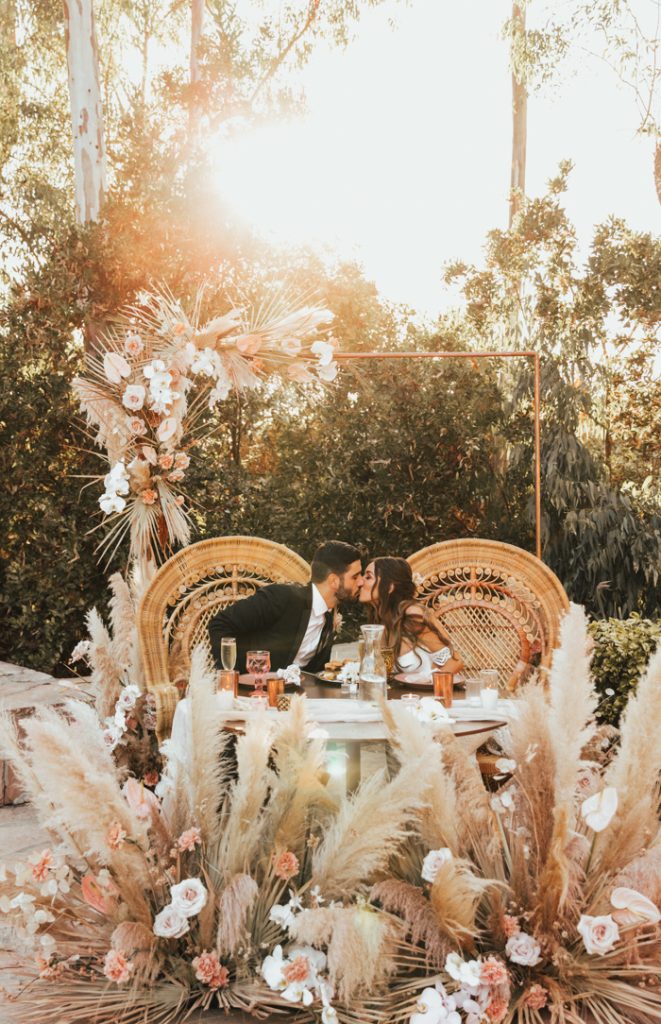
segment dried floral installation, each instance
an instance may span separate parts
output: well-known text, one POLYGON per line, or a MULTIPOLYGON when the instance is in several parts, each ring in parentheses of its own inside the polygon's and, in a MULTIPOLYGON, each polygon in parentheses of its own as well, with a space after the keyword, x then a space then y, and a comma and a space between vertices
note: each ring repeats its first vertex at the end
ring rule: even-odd
MULTIPOLYGON (((201 651, 194 652, 189 689, 192 757, 187 761, 165 743, 160 778, 127 774, 126 761, 93 707, 72 700, 62 713, 43 708, 25 722, 22 740, 5 717, 0 737, 54 842, 0 875, 0 910, 17 934, 26 984, 11 995, 16 1021, 31 1024, 57 1018, 63 1024, 173 1024, 194 1010, 235 1007, 259 1018, 274 1013, 325 1024, 499 1024, 645 1024, 661 1020, 660 965, 661 835, 659 820, 661 651, 653 657, 624 716, 619 748, 607 766, 594 759, 594 707, 585 616, 575 605, 566 617, 547 688, 533 680, 522 692, 508 735, 502 787, 494 796, 483 788, 477 767, 448 729, 426 725, 395 701, 382 708, 395 757, 391 774, 369 777, 350 798, 333 799, 327 786, 324 743, 306 721, 305 698, 295 698, 288 713, 254 716, 238 739, 224 730, 210 670, 201 651)), ((98 662, 103 636, 87 652, 105 694, 121 679, 114 706, 128 718, 139 699, 112 661, 125 638, 119 607, 103 670, 98 662)))
POLYGON ((166 290, 139 293, 135 303, 120 311, 93 353, 86 357, 86 376, 74 379, 73 386, 97 445, 105 449, 109 466, 108 473, 94 479, 105 486, 99 504, 104 517, 98 527, 110 526, 97 550, 109 562, 128 533, 130 541, 130 558, 142 563, 171 554, 175 544, 188 544, 192 525, 183 484, 195 446, 200 442, 206 413, 233 392, 256 388, 273 372, 300 383, 333 381, 337 373, 333 342, 326 333, 333 314, 314 304, 291 310, 285 293, 277 293, 257 309, 234 309, 205 323, 200 322, 203 294, 200 289, 190 312, 166 290))

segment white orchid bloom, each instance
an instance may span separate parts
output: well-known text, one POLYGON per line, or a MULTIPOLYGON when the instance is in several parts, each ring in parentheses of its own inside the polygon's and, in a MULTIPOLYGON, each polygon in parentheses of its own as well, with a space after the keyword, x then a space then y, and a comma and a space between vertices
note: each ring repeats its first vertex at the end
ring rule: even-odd
POLYGON ((320 364, 317 370, 317 374, 320 380, 327 382, 331 382, 336 378, 339 371, 338 364, 333 361, 326 365, 320 364))
POLYGON ((204 348, 200 350, 196 350, 191 362, 190 367, 192 373, 213 377, 217 376, 221 368, 220 360, 216 351, 211 348, 204 348))
POLYGON ((261 973, 268 986, 273 990, 281 990, 286 987, 286 982, 283 974, 283 970, 286 962, 283 955, 282 947, 278 944, 274 949, 272 954, 266 957, 261 966, 261 973))
POLYGON ((107 492, 112 492, 124 495, 129 493, 129 480, 125 465, 122 459, 114 464, 109 472, 104 478, 104 485, 107 492))
POLYGON ((613 787, 607 787, 587 799, 581 804, 581 815, 589 827, 595 832, 601 832, 608 826, 616 812, 618 804, 618 791, 613 787))
POLYGON ((126 501, 120 496, 116 494, 112 494, 104 493, 98 500, 99 506, 106 515, 114 512, 121 513, 124 509, 126 505, 126 501))
POLYGON ((441 985, 440 990, 436 988, 427 988, 423 990, 416 1007, 416 1012, 409 1018, 410 1024, 461 1024, 461 1016, 456 1012, 454 1000, 446 996, 445 991, 441 985))
POLYGON ((328 343, 323 341, 316 341, 311 346, 310 352, 318 357, 319 365, 322 367, 330 365, 332 363, 334 356, 334 347, 328 343))
POLYGON ((477 960, 465 961, 456 953, 452 953, 447 955, 445 966, 445 971, 455 980, 461 984, 471 987, 477 987, 480 983, 480 964, 477 960))

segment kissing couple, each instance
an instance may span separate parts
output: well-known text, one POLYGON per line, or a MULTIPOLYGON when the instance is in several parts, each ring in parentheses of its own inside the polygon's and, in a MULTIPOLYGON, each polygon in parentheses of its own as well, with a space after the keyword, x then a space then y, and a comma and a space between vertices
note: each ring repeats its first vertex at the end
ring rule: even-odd
POLYGON ((428 609, 416 600, 416 588, 409 563, 403 558, 386 556, 372 559, 363 571, 360 551, 354 545, 332 539, 320 545, 315 552, 311 565, 311 581, 307 585, 274 583, 258 589, 255 594, 240 600, 218 612, 208 623, 212 654, 217 668, 221 667, 220 649, 222 637, 235 637, 237 645, 237 670, 245 674, 247 651, 269 650, 272 672, 296 664, 305 672, 317 674, 331 657, 339 602, 356 600, 366 607, 369 621, 385 626, 385 646, 394 649, 396 671, 423 673, 439 667, 453 673, 461 670, 463 663, 454 653, 448 635, 428 609))

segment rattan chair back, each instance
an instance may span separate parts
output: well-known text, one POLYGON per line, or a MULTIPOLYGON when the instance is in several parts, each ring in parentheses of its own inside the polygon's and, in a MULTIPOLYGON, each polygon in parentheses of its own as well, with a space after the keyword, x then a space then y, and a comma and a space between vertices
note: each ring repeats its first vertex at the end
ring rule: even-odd
POLYGON ((259 538, 244 536, 232 536, 202 541, 186 547, 168 560, 158 571, 144 594, 138 611, 137 626, 147 688, 156 695, 158 721, 157 730, 161 736, 168 735, 177 699, 187 682, 191 651, 200 644, 209 651, 208 625, 210 618, 220 609, 256 592, 259 587, 276 582, 308 583, 310 576, 310 566, 305 560, 283 545, 259 538))
POLYGON ((465 675, 470 676, 485 667, 498 669, 500 685, 512 690, 529 674, 532 665, 549 666, 552 652, 558 641, 559 621, 568 607, 568 598, 558 578, 543 562, 522 549, 500 542, 476 539, 439 542, 415 553, 408 558, 419 588, 418 597, 435 615, 450 636, 453 646, 466 663, 465 675))

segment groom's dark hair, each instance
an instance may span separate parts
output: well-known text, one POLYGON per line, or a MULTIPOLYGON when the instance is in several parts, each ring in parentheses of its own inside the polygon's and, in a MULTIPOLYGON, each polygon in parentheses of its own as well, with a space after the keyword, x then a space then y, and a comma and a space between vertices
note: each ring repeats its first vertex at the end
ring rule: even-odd
POLYGON ((346 571, 353 562, 361 560, 361 555, 358 549, 352 545, 341 541, 327 541, 316 550, 311 565, 311 582, 318 583, 325 581, 331 572, 342 576, 346 571))

